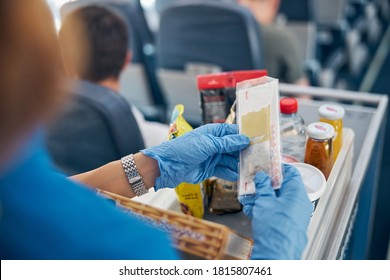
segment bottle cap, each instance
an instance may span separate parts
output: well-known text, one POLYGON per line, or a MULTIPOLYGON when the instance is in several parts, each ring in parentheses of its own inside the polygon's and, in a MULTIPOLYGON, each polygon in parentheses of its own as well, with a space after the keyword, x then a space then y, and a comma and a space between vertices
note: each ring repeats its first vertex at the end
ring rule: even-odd
POLYGON ((314 122, 316 123, 312 123, 307 126, 307 133, 310 138, 319 139, 319 140, 323 140, 331 138, 335 135, 335 131, 332 125, 322 122, 314 122))
POLYGON ((292 114, 297 112, 298 110, 298 104, 296 99, 295 98, 285 97, 280 100, 280 109, 281 113, 286 114, 292 114))
POLYGON ((345 114, 345 112, 344 108, 338 105, 330 104, 323 104, 319 109, 319 114, 321 118, 324 118, 330 120, 334 120, 343 119, 345 114))

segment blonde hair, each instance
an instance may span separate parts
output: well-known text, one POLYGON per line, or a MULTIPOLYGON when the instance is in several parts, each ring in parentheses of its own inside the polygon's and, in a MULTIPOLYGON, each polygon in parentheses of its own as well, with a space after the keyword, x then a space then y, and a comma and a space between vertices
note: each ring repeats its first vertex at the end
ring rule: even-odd
POLYGON ((62 100, 63 95, 59 89, 61 76, 63 72, 59 49, 51 14, 43 0, 24 1, 16 0, 1 0, 0 5, 0 58, 0 159, 18 135, 23 135, 23 132, 32 129, 35 125, 48 117, 62 100))

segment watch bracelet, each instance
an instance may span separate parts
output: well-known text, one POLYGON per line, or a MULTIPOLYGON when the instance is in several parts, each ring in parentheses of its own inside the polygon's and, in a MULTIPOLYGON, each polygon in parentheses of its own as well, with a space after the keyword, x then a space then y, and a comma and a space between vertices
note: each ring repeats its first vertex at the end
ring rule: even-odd
POLYGON ((131 154, 121 158, 121 163, 129 183, 132 190, 136 195, 136 196, 140 196, 145 194, 149 192, 145 185, 142 178, 139 173, 135 163, 133 154, 131 154))

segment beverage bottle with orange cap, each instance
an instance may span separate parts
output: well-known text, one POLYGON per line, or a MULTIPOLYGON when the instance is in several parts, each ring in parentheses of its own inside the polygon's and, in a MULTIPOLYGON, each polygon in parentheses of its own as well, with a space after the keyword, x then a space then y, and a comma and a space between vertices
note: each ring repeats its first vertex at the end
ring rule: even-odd
POLYGON ((280 125, 281 137, 283 153, 283 157, 285 161, 296 161, 303 162, 305 153, 306 135, 306 131, 305 124, 303 118, 299 115, 298 110, 298 103, 296 99, 289 97, 285 97, 280 100, 280 125))

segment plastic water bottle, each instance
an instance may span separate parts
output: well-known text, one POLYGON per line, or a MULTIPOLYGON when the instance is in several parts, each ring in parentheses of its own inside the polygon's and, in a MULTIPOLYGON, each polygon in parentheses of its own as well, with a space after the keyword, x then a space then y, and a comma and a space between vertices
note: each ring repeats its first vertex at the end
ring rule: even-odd
POLYGON ((296 99, 287 97, 280 100, 280 109, 281 113, 280 118, 280 124, 281 136, 282 144, 283 156, 286 161, 296 161, 303 162, 305 154, 306 142, 306 129, 304 121, 302 117, 298 113, 298 103, 296 99))

